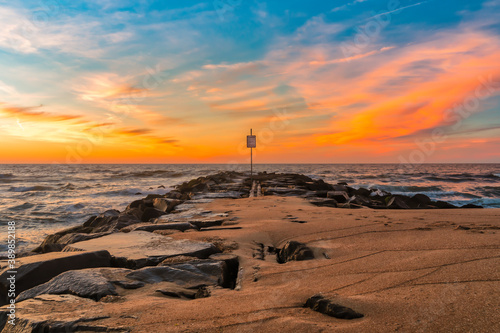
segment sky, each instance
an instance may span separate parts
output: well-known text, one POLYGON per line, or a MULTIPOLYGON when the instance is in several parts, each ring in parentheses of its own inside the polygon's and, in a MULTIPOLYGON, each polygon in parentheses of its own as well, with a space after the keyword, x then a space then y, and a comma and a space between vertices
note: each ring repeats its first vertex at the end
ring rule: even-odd
POLYGON ((257 148, 253 151, 255 163, 404 163, 410 165, 425 163, 500 163, 500 0, 430 0, 266 1, 248 0, 182 1, 42 0, 0 1, 0 163, 248 163, 250 153, 245 143, 251 128, 257 137, 257 148))

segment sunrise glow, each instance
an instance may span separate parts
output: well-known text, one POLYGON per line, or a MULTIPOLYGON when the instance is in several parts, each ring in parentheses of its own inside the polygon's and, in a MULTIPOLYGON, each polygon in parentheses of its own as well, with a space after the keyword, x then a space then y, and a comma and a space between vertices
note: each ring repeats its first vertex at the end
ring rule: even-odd
POLYGON ((244 138, 252 127, 257 137, 256 162, 261 163, 394 163, 405 159, 427 142, 434 150, 421 162, 500 162, 500 32, 498 24, 500 1, 492 0, 463 3, 454 1, 369 1, 357 0, 313 5, 301 2, 232 2, 223 8, 211 2, 90 1, 28 1, 0 4, 0 143, 0 163, 247 163, 248 156, 244 138))

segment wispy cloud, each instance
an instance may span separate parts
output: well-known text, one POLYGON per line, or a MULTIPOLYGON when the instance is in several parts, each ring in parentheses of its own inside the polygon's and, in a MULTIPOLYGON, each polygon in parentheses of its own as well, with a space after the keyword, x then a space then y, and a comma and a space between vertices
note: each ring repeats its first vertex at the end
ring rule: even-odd
POLYGON ((353 1, 348 3, 344 5, 336 7, 332 9, 331 8, 331 12, 336 12, 344 10, 359 3, 362 3, 367 1, 369 0, 355 0, 353 1))
POLYGON ((428 3, 430 0, 429 1, 425 1, 397 8, 398 9, 388 11, 381 13, 377 14, 366 19, 366 21, 370 20, 374 18, 402 11, 402 10, 428 3))
POLYGON ((51 20, 38 21, 34 19, 33 13, 28 10, 23 10, 5 7, 0 7, 0 21, 4 22, 0 34, 0 48, 24 54, 38 53, 43 50, 48 50, 85 57, 94 58, 104 55, 108 49, 117 43, 122 43, 131 39, 134 35, 129 31, 109 31, 104 28, 103 23, 94 19, 89 21, 87 17, 78 16, 74 17, 60 16, 51 20))

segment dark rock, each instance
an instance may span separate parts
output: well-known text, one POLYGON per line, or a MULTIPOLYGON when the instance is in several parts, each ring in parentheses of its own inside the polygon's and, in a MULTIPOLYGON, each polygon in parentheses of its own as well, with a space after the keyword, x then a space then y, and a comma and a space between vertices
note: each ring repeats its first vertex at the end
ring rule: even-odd
MULTIPOLYGON (((18 267, 16 277, 16 292, 19 293, 46 282, 63 272, 73 270, 96 267, 101 267, 110 266, 111 258, 109 251, 104 250, 102 251, 70 253, 51 253, 21 258, 17 262, 18 267)), ((10 274, 8 272, 8 267, 0 272, 0 302, 5 305, 7 301, 7 295, 9 288, 7 278, 10 274)))
POLYGON ((148 222, 152 219, 157 218, 161 216, 166 214, 166 213, 162 211, 155 208, 147 207, 144 211, 143 216, 142 214, 141 221, 144 222, 148 222))
POLYGON ((170 265, 171 268, 193 272, 197 273, 201 272, 216 279, 216 284, 222 286, 226 285, 228 281, 224 280, 227 275, 227 266, 224 261, 212 260, 196 260, 198 261, 170 265))
POLYGON ((364 317, 364 315, 344 306, 336 304, 331 300, 326 298, 321 295, 315 295, 307 300, 304 306, 310 308, 315 311, 334 317, 340 319, 355 319, 364 317))
POLYGON ((407 200, 410 198, 406 197, 397 195, 389 198, 391 199, 389 200, 387 205, 389 208, 402 209, 409 209, 410 207, 406 201, 407 200))
POLYGON ((434 207, 435 206, 438 208, 444 209, 457 208, 457 207, 452 204, 451 204, 447 202, 442 201, 438 201, 434 203, 434 207))
POLYGON ((277 252, 277 261, 280 263, 285 263, 289 261, 298 261, 314 259, 314 254, 312 250, 304 244, 296 241, 288 241, 282 249, 277 252))
POLYGON ((189 220, 189 223, 201 229, 202 228, 206 228, 216 226, 220 226, 223 224, 224 220, 225 219, 204 219, 202 220, 189 220))
POLYGON ((186 200, 188 199, 183 199, 183 193, 182 193, 178 191, 174 190, 164 195, 166 196, 163 197, 174 199, 182 200, 186 200))
POLYGON ((92 227, 75 226, 75 227, 68 228, 47 236, 42 243, 38 247, 33 250, 33 252, 42 253, 54 252, 61 251, 64 246, 57 243, 59 239, 65 235, 69 234, 78 233, 88 233, 92 232, 92 227))
POLYGON ((322 190, 324 191, 316 191, 314 192, 316 197, 323 198, 327 198, 328 192, 327 190, 322 190))
POLYGON ((114 284, 125 289, 137 289, 145 286, 145 283, 138 281, 126 281, 118 280, 116 281, 110 281, 114 284))
POLYGON ((191 229, 198 229, 193 224, 186 222, 178 222, 176 223, 154 224, 140 224, 129 226, 120 230, 120 231, 125 232, 138 231, 142 231, 153 232, 157 230, 176 230, 183 231, 191 229))
POLYGON ((119 211, 115 210, 109 210, 97 216, 92 217, 82 225, 85 227, 89 227, 96 228, 104 226, 108 226, 112 223, 111 222, 117 219, 120 213, 119 211))
POLYGON ((158 198, 162 198, 165 196, 158 194, 148 194, 144 200, 145 201, 149 200, 147 199, 152 200, 158 198))
POLYGON ((144 210, 145 206, 143 201, 142 199, 140 200, 136 200, 129 204, 126 208, 126 210, 129 210, 135 208, 139 208, 140 210, 144 210))
POLYGON ((107 249, 114 258, 113 264, 119 267, 138 268, 155 265, 161 262, 166 258, 181 255, 194 256, 200 258, 206 258, 212 254, 220 252, 212 243, 187 240, 175 240, 169 237, 143 231, 133 231, 128 233, 115 233, 99 238, 77 243, 71 244, 65 247, 63 251, 94 251, 103 249, 107 249))
POLYGON ((411 198, 412 200, 417 202, 420 206, 420 207, 424 207, 431 204, 432 203, 431 199, 427 196, 423 194, 416 194, 412 197, 411 198))
POLYGON ((302 196, 306 194, 307 190, 297 188, 293 188, 281 186, 279 187, 271 187, 263 188, 262 190, 265 196, 266 195, 273 195, 292 196, 302 196))
POLYGON ((102 237, 110 234, 112 232, 103 232, 99 233, 88 233, 90 234, 79 233, 67 234, 63 236, 57 240, 57 244, 61 245, 61 251, 64 246, 78 242, 96 238, 102 237))
MULTIPOLYGON (((330 184, 325 183, 322 179, 317 180, 313 180, 308 177, 304 180, 308 182, 304 184, 306 189, 312 191, 331 191, 334 187, 330 184)), ((294 175, 295 179, 300 179, 302 175, 294 175)))
POLYGON ((92 270, 72 270, 60 274, 45 283, 24 291, 20 293, 16 300, 18 302, 44 294, 69 294, 92 299, 96 301, 107 295, 117 295, 115 288, 100 272, 92 270))
POLYGON ((344 203, 348 201, 349 200, 349 196, 346 191, 331 191, 327 193, 327 198, 333 199, 337 201, 339 203, 344 203))
POLYGON ((142 207, 129 208, 120 214, 120 216, 131 216, 135 218, 136 220, 140 221, 140 219, 141 219, 145 209, 146 209, 146 206, 142 205, 140 206, 142 207))
POLYGON ((465 226, 459 225, 454 229, 457 230, 469 230, 472 228, 465 226))
POLYGON ((191 289, 176 287, 172 287, 161 289, 155 291, 162 293, 162 294, 171 297, 178 298, 185 297, 183 298, 194 299, 210 297, 210 291, 206 287, 202 286, 202 287, 191 289))
POLYGON ((373 205, 372 200, 370 200, 370 198, 361 194, 355 194, 352 202, 356 204, 369 207, 372 205, 373 205))
POLYGON ((463 208, 483 208, 483 207, 478 205, 472 204, 467 204, 460 207, 463 208))
POLYGON ((182 203, 183 201, 175 199, 157 198, 156 197, 153 201, 153 207, 163 212, 169 213, 174 210, 176 206, 182 203))
POLYGON ((334 208, 338 207, 338 203, 335 199, 317 198, 316 198, 309 201, 311 204, 322 207, 330 207, 334 208))
POLYGON ((187 264, 183 264, 172 266, 165 266, 147 267, 136 270, 130 273, 126 277, 129 279, 140 281, 151 284, 163 282, 171 282, 189 288, 193 288, 210 285, 215 285, 222 284, 224 270, 221 262, 219 264, 215 264, 213 268, 210 272, 215 275, 208 274, 200 269, 198 265, 187 264))
POLYGON ((367 189, 363 188, 358 188, 360 189, 352 189, 348 192, 353 195, 360 196, 369 197, 371 195, 371 191, 367 189))
POLYGON ((223 287, 228 288, 234 289, 236 285, 236 282, 239 270, 239 259, 237 255, 230 254, 226 253, 217 253, 219 254, 214 254, 209 257, 209 259, 220 261, 224 261, 226 265, 227 269, 224 273, 224 282, 223 287))
POLYGON ((347 192, 349 191, 347 186, 343 185, 342 185, 336 184, 338 185, 333 185, 333 191, 344 192, 348 193, 347 192))

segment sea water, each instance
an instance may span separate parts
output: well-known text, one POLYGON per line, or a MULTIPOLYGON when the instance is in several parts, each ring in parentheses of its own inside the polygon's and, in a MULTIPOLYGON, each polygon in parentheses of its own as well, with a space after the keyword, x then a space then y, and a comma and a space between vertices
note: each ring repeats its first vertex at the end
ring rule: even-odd
MULTIPOLYGON (((0 165, 0 251, 5 251, 7 235, 7 223, 15 220, 18 249, 31 249, 41 242, 45 236, 58 230, 83 223, 90 217, 110 209, 122 210, 132 201, 150 194, 163 194, 171 190, 173 186, 191 179, 225 170, 249 172, 249 165, 217 165, 213 164, 183 165, 155 165, 151 164, 133 165, 0 165)), ((396 194, 412 195, 418 193, 427 194, 432 200, 443 200, 458 205, 471 203, 489 208, 500 208, 500 164, 425 164, 410 168, 395 164, 256 164, 253 171, 300 173, 315 178, 321 178, 330 183, 345 182, 354 187, 376 188, 396 194)))

